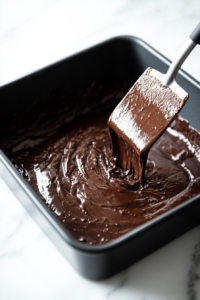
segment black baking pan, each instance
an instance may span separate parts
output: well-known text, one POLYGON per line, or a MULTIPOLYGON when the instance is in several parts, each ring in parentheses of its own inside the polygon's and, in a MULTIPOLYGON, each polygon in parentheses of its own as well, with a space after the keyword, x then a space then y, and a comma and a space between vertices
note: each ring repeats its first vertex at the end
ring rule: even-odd
MULTIPOLYGON (((3 165, 3 176, 20 201, 46 234, 69 262, 82 276, 94 280, 104 279, 113 275, 146 256, 199 224, 200 210, 200 196, 195 197, 119 238, 114 241, 104 245, 94 246, 84 244, 74 239, 34 191, 25 179, 20 175, 6 155, 0 149, 0 160, 3 165)), ((39 97, 49 91, 51 87, 64 87, 77 91, 90 86, 93 81, 108 78, 127 81, 134 83, 147 67, 152 67, 164 73, 167 71, 170 61, 141 40, 135 37, 124 36, 114 38, 68 58, 0 88, 0 119, 2 125, 5 119, 12 121, 13 115, 17 108, 22 114, 28 111, 39 97)), ((189 121, 191 126, 200 131, 200 83, 181 70, 177 77, 178 84, 189 93, 190 97, 180 114, 189 121)))

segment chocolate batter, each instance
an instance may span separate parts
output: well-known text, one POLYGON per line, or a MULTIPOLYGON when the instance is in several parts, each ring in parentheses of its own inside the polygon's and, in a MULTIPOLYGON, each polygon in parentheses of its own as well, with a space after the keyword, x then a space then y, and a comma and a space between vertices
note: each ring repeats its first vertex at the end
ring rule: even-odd
POLYGON ((188 122, 178 117, 152 147, 148 156, 145 174, 145 181, 143 186, 132 178, 131 172, 122 170, 117 161, 116 157, 112 157, 112 150, 111 139, 107 123, 108 117, 113 109, 127 91, 129 86, 124 84, 115 83, 93 85, 89 90, 75 95, 65 96, 63 92, 55 91, 46 97, 47 102, 43 101, 38 107, 45 106, 47 111, 42 110, 44 115, 38 115, 37 109, 32 112, 24 123, 24 117, 19 125, 10 128, 10 137, 14 131, 15 136, 7 140, 7 144, 1 141, 5 152, 12 160, 19 171, 48 206, 71 233, 79 241, 94 245, 107 243, 113 240, 200 193, 200 165, 199 161, 200 145, 200 134, 189 126, 188 122), (30 115, 35 116, 35 121, 30 123, 30 115), (72 106, 80 102, 81 107, 72 106))
POLYGON ((148 153, 152 146, 176 116, 185 103, 188 98, 188 94, 181 89, 182 91, 181 95, 177 95, 172 89, 162 84, 158 77, 163 75, 163 74, 149 67, 139 78, 130 90, 114 110, 109 119, 108 124, 112 140, 113 150, 113 154, 124 171, 131 173, 133 178, 140 181, 140 183, 144 183, 144 175, 148 153))

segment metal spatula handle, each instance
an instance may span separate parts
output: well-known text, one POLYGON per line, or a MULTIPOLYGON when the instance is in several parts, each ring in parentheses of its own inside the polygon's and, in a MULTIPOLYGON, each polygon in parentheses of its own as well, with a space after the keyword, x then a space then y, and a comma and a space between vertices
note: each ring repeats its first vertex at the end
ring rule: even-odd
POLYGON ((167 74, 165 75, 162 83, 167 86, 170 86, 173 82, 180 68, 187 57, 197 44, 200 44, 200 22, 191 34, 188 40, 179 53, 173 62, 168 70, 167 74))
POLYGON ((190 38, 193 42, 200 45, 200 22, 191 34, 190 37, 190 38))

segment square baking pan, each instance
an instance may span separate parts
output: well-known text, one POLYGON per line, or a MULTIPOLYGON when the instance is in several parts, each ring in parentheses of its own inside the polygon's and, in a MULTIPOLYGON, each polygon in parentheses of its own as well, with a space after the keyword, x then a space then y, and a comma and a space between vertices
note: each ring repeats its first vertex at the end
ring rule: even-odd
MULTIPOLYGON (((46 234, 69 262, 82 276, 94 280, 98 280, 107 278, 126 268, 199 224, 200 210, 200 195, 195 197, 113 241, 107 244, 96 246, 84 244, 75 239, 48 208, 24 178, 20 175, 6 155, 0 149, 0 160, 3 166, 3 177, 22 204, 46 234)), ((164 73, 167 71, 170 61, 163 56, 143 41, 137 38, 128 36, 121 36, 109 40, 65 59, 34 73, 0 88, 0 102, 1 106, 0 113, 1 127, 5 119, 13 121, 13 113, 17 110, 23 114, 30 109, 40 96, 48 92, 53 87, 68 87, 72 90, 79 91, 84 88, 88 88, 94 80, 102 80, 108 79, 127 81, 134 83, 147 67, 152 67, 164 73)), ((190 97, 180 114, 184 118, 188 120, 191 126, 200 132, 200 83, 181 70, 177 77, 178 84, 189 93, 190 97)))

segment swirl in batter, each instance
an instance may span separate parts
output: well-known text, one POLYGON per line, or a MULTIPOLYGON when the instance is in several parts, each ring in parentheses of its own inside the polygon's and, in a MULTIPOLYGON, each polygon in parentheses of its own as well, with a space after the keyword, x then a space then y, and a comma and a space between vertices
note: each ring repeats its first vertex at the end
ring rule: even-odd
MULTIPOLYGON (((105 91, 109 104, 113 102, 113 106, 101 113, 95 109, 84 116, 75 118, 72 122, 58 130, 53 126, 45 135, 42 129, 36 126, 31 136, 26 136, 26 140, 17 144, 10 146, 14 155, 12 159, 19 171, 48 206, 71 233, 79 241, 94 245, 107 243, 117 238, 200 193, 200 179, 199 146, 200 134, 189 126, 188 122, 178 117, 153 146, 149 153, 146 168, 144 186, 134 180, 129 172, 125 172, 118 166, 116 158, 112 156, 112 150, 111 139, 107 124, 108 117, 116 103, 116 93, 111 89, 108 94, 108 87, 105 91)), ((118 101, 123 97, 118 91, 118 101)), ((107 100, 102 96, 103 102, 105 106, 107 100)), ((90 92, 86 96, 90 98, 90 92)), ((50 123, 48 120, 48 129, 50 123)))
MULTIPOLYGON (((117 166, 117 161, 112 158, 112 148, 110 135, 107 126, 107 118, 105 114, 97 118, 91 118, 72 132, 68 132, 55 143, 51 143, 51 137, 45 146, 35 158, 30 169, 24 164, 28 181, 42 197, 47 205, 58 217, 78 240, 91 244, 99 244, 106 243, 141 225, 164 212, 194 196, 200 192, 199 175, 199 162, 195 154, 195 150, 188 138, 179 130, 186 127, 186 132, 191 131, 186 121, 177 118, 172 127, 168 129, 152 148, 149 153, 145 175, 145 186, 140 186, 130 176, 117 166)), ((193 135, 197 133, 193 131, 193 135)))

